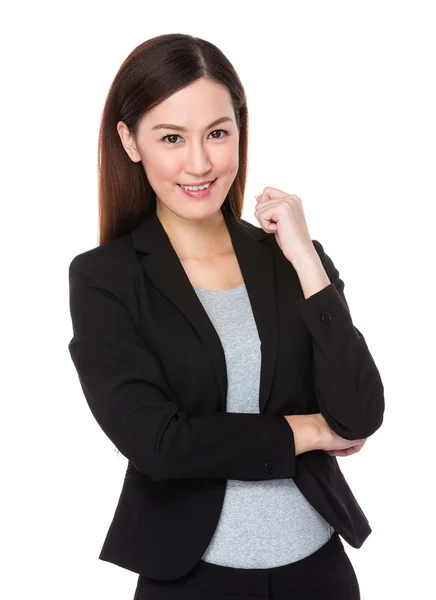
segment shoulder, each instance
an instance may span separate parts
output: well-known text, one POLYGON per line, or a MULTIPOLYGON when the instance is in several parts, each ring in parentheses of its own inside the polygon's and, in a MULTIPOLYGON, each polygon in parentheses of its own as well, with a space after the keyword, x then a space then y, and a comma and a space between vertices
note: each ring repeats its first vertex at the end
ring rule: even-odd
POLYGON ((239 221, 242 225, 252 231, 262 231, 264 230, 260 227, 244 219, 240 218, 239 221))
POLYGON ((258 239, 263 239, 267 238, 270 234, 266 233, 261 227, 250 222, 244 219, 240 218, 238 221, 239 227, 241 227, 250 235, 255 239, 260 240, 258 239))
POLYGON ((107 243, 91 248, 80 253, 73 257, 69 265, 69 272, 70 276, 74 273, 92 270, 93 272, 97 271, 111 279, 116 279, 121 281, 132 276, 138 264, 137 257, 131 242, 131 237, 129 233, 107 243))
POLYGON ((252 223, 244 219, 240 218, 239 223, 245 228, 250 231, 254 233, 265 233, 263 229, 259 226, 252 223))

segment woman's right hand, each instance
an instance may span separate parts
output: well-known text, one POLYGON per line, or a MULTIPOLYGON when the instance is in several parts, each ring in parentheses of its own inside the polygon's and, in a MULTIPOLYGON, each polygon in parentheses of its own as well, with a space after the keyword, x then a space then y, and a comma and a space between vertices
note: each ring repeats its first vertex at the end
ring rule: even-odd
POLYGON ((327 452, 334 451, 338 451, 357 446, 362 446, 368 438, 353 440, 349 440, 341 437, 332 430, 327 423, 322 413, 316 413, 316 417, 320 428, 320 443, 319 449, 323 450, 327 452))

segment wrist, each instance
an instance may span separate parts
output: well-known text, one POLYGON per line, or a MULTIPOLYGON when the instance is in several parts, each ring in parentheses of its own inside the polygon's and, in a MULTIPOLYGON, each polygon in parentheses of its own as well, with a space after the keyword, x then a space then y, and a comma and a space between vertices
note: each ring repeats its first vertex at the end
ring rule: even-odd
POLYGON ((331 431, 324 417, 321 412, 312 415, 314 416, 316 425, 318 433, 317 436, 317 447, 322 450, 330 443, 331 437, 331 431))
POLYGON ((320 449, 322 441, 322 424, 317 414, 302 414, 298 415, 289 415, 285 417, 291 427, 294 435, 295 455, 297 455, 311 450, 320 449))

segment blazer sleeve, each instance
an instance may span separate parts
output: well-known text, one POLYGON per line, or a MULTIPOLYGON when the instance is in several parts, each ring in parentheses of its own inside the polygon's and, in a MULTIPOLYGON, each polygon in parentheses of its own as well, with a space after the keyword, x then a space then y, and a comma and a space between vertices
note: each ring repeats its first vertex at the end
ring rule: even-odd
POLYGON ((85 398, 94 417, 105 434, 139 471, 149 476, 154 481, 195 478, 250 480, 264 480, 294 477, 296 469, 294 433, 283 415, 217 412, 201 415, 189 414, 181 410, 172 397, 158 359, 147 348, 146 340, 139 333, 113 281, 99 266, 82 255, 78 255, 70 263, 69 272, 70 310, 74 335, 68 346, 85 398))
POLYGON ((385 408, 384 388, 379 371, 369 350, 363 334, 354 326, 347 301, 344 294, 344 283, 331 258, 326 254, 320 241, 312 240, 331 283, 326 287, 306 299, 297 301, 300 312, 312 336, 314 385, 320 411, 331 429, 341 437, 351 440, 368 438, 382 425, 385 408))

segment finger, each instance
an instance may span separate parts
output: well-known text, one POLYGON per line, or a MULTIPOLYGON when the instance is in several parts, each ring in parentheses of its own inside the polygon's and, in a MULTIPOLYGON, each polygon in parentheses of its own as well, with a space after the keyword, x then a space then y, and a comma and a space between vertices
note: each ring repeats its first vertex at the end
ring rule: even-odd
POLYGON ((283 201, 282 199, 269 199, 268 197, 264 196, 263 197, 259 197, 255 210, 259 211, 262 210, 262 211, 267 210, 274 206, 281 205, 283 201))
POLYGON ((345 449, 344 451, 346 456, 356 453, 361 449, 361 446, 359 445, 357 446, 353 446, 345 449))
POLYGON ((267 201, 269 198, 268 194, 262 193, 260 193, 255 196, 257 204, 267 201))
POLYGON ((277 188, 273 188, 273 187, 268 186, 264 188, 263 192, 264 194, 268 194, 271 198, 275 198, 288 195, 286 192, 277 188))
POLYGON ((345 448, 347 449, 337 450, 327 451, 328 454, 332 456, 348 456, 355 453, 359 452, 361 448, 361 446, 352 446, 354 447, 345 448))

